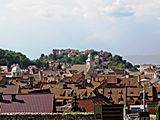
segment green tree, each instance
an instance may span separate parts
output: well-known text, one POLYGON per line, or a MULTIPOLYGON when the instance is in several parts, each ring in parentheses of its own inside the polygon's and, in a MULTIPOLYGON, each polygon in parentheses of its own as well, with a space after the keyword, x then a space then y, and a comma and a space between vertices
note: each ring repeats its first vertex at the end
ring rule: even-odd
POLYGON ((77 57, 73 58, 72 62, 75 64, 81 64, 83 62, 80 56, 75 56, 77 57))
POLYGON ((122 57, 118 55, 115 55, 112 60, 117 62, 120 63, 118 62, 123 62, 122 59, 122 57))
POLYGON ((121 70, 127 68, 132 68, 133 66, 133 65, 125 60, 123 60, 121 56, 117 55, 114 56, 109 58, 109 61, 108 68, 115 70, 113 69, 120 69, 121 70))
POLYGON ((82 107, 78 109, 80 110, 78 111, 82 112, 86 112, 86 109, 83 107, 82 107))
POLYGON ((48 60, 54 60, 54 55, 53 54, 49 54, 48 56, 48 60))
POLYGON ((71 104, 71 110, 72 112, 76 112, 79 111, 77 100, 77 96, 76 93, 73 93, 73 94, 72 98, 73 96, 71 104))
POLYGON ((91 56, 95 57, 98 53, 99 52, 93 50, 91 51, 90 52, 91 56))
POLYGON ((80 54, 79 57, 81 58, 81 62, 84 63, 85 63, 87 58, 88 58, 88 54, 80 54))
POLYGON ((112 57, 112 54, 109 52, 103 52, 103 55, 102 53, 104 60, 107 60, 112 57))
POLYGON ((72 59, 68 57, 64 57, 63 60, 64 62, 68 63, 72 63, 72 59))
POLYGON ((6 50, 0 49, 0 65, 7 65, 9 67, 13 64, 18 64, 23 68, 27 67, 30 63, 31 62, 29 58, 28 58, 23 54, 19 52, 17 52, 6 50))
POLYGON ((126 62, 125 64, 125 68, 132 68, 133 66, 130 62, 126 62))
POLYGON ((62 67, 60 63, 59 63, 57 67, 58 70, 62 70, 62 67))

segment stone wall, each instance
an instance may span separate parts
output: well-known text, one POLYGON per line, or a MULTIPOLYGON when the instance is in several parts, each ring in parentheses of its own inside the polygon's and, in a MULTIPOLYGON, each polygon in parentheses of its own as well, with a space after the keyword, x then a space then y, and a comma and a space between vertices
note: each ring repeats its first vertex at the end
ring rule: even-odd
POLYGON ((67 113, 68 114, 64 113, 66 114, 54 113, 49 114, 43 113, 20 113, 12 114, 14 113, 10 114, 9 113, 7 114, 0 114, 0 120, 95 120, 94 118, 94 114, 92 113, 67 113))

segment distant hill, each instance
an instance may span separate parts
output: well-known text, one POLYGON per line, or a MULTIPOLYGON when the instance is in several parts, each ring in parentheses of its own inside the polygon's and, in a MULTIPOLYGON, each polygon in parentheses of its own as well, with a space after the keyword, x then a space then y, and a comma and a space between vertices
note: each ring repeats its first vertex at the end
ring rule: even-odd
POLYGON ((18 64, 21 66, 19 67, 26 68, 30 65, 36 65, 38 67, 46 67, 48 65, 47 62, 48 61, 43 61, 39 59, 31 60, 24 54, 20 52, 16 52, 11 50, 8 50, 0 49, 0 66, 6 66, 11 67, 12 64, 18 64))
POLYGON ((52 60, 53 61, 59 61, 70 64, 82 64, 86 63, 87 58, 88 54, 91 54, 92 59, 96 61, 99 59, 98 62, 99 60, 97 67, 104 68, 114 69, 118 69, 133 68, 133 65, 129 62, 123 59, 121 56, 117 55, 111 55, 113 54, 107 51, 97 51, 93 49, 81 51, 73 49, 53 49, 52 53, 48 55, 41 54, 41 58, 40 56, 39 60, 46 61, 52 60))
POLYGON ((133 68, 133 65, 129 62, 123 59, 121 56, 117 55, 112 55, 112 53, 105 51, 97 51, 92 49, 90 50, 81 51, 73 49, 53 49, 52 53, 48 54, 50 55, 41 54, 40 58, 34 60, 30 60, 30 59, 25 56, 27 55, 22 54, 22 53, 9 50, 6 50, 0 49, 0 66, 3 65, 5 65, 9 67, 13 64, 18 64, 23 68, 25 68, 30 65, 35 65, 40 68, 41 67, 49 67, 49 62, 51 61, 57 63, 77 64, 85 64, 88 57, 88 54, 91 54, 91 59, 96 63, 98 68, 102 68, 117 69, 133 68))
POLYGON ((160 54, 158 55, 159 54, 155 55, 133 55, 125 56, 123 57, 132 63, 135 64, 160 64, 160 54))
POLYGON ((0 66, 3 66, 4 65, 9 67, 13 64, 18 64, 23 68, 27 67, 30 63, 31 65, 31 63, 30 59, 25 56, 27 55, 22 54, 22 53, 9 50, 6 50, 0 49, 0 66))

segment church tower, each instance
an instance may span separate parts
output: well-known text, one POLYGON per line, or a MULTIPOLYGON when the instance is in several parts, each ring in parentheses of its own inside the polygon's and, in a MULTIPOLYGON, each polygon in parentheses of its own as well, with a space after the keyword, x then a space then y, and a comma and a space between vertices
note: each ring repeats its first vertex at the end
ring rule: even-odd
POLYGON ((88 59, 86 60, 86 64, 87 72, 89 72, 90 68, 91 70, 92 64, 92 58, 90 52, 88 55, 88 59))

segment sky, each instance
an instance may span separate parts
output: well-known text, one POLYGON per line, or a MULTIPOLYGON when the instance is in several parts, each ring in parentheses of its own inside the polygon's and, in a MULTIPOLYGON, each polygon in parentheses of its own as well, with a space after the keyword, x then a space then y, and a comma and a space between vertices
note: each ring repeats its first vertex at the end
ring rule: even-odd
POLYGON ((106 50, 110 52, 122 55, 141 55, 160 54, 160 10, 160 0, 0 0, 0 47, 4 49, 8 49, 22 52, 26 54, 29 58, 35 58, 39 57, 42 52, 46 54, 51 53, 53 48, 73 48, 82 50, 87 49, 106 50))

